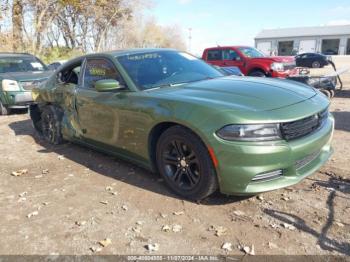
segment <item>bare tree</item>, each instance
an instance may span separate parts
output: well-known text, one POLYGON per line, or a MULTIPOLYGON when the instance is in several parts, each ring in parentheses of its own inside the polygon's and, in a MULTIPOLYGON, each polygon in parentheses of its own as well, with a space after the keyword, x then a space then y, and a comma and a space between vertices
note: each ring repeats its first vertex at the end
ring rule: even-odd
POLYGON ((13 0, 12 11, 12 25, 13 43, 13 47, 12 47, 14 51, 18 51, 23 49, 23 34, 22 36, 23 30, 23 22, 22 18, 23 14, 23 5, 21 0, 13 0))
POLYGON ((171 47, 183 49, 184 45, 181 28, 174 26, 166 27, 160 26, 154 18, 143 18, 144 9, 149 7, 150 0, 0 0, 1 11, 0 16, 0 34, 2 43, 0 48, 6 49, 9 42, 12 49, 32 52, 38 55, 50 55, 50 50, 53 50, 54 56, 59 55, 60 49, 66 54, 70 50, 74 53, 78 51, 83 53, 130 47, 171 47), (3 10, 9 10, 12 18, 2 17, 3 10), (6 32, 11 34, 10 38, 2 39, 6 32), (11 37, 14 41, 8 41, 11 37))

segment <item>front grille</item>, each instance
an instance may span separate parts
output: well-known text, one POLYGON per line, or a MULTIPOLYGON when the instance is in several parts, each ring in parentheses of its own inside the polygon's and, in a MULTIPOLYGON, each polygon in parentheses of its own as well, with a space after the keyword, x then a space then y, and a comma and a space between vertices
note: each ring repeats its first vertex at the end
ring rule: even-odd
POLYGON ((281 133, 284 139, 289 141, 295 139, 303 137, 312 133, 316 130, 320 128, 327 119, 328 117, 328 109, 325 110, 319 113, 300 120, 295 121, 281 124, 281 133))

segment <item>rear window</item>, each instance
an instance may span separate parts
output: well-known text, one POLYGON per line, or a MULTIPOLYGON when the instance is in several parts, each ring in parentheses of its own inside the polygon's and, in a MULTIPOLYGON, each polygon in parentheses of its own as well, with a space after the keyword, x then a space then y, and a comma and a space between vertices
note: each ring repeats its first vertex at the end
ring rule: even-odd
POLYGON ((38 59, 34 57, 0 57, 0 73, 22 72, 26 72, 30 71, 35 72, 46 71, 47 69, 46 65, 45 65, 38 59))
POLYGON ((209 61, 222 60, 222 51, 220 50, 208 50, 207 56, 207 60, 209 61))

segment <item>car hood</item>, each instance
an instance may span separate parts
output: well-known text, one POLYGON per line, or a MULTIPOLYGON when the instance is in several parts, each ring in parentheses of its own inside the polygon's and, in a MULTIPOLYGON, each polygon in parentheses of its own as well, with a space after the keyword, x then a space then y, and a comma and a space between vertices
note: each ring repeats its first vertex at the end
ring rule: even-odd
POLYGON ((275 56, 271 57, 267 57, 255 58, 252 59, 256 60, 266 60, 274 62, 285 63, 293 63, 295 62, 295 58, 292 56, 275 56))
POLYGON ((0 73, 0 79, 9 79, 19 81, 26 81, 41 80, 46 79, 54 72, 50 71, 45 71, 41 72, 18 72, 4 73, 0 73))
POLYGON ((295 81, 246 77, 225 77, 222 78, 196 82, 179 86, 166 88, 155 89, 149 92, 154 94, 159 97, 163 97, 172 100, 182 101, 215 107, 215 109, 227 110, 254 111, 266 111, 278 109, 299 103, 309 99, 317 94, 313 88, 295 81))

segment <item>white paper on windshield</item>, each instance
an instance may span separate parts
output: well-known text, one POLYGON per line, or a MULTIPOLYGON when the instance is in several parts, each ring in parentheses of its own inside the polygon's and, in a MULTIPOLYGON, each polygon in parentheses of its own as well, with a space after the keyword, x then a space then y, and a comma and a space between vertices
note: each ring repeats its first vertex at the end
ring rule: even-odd
POLYGON ((33 68, 35 68, 39 69, 43 68, 42 64, 41 64, 38 62, 32 62, 30 63, 33 68))
POLYGON ((197 60, 199 59, 195 57, 186 53, 181 52, 180 55, 181 55, 186 58, 190 60, 197 60))

